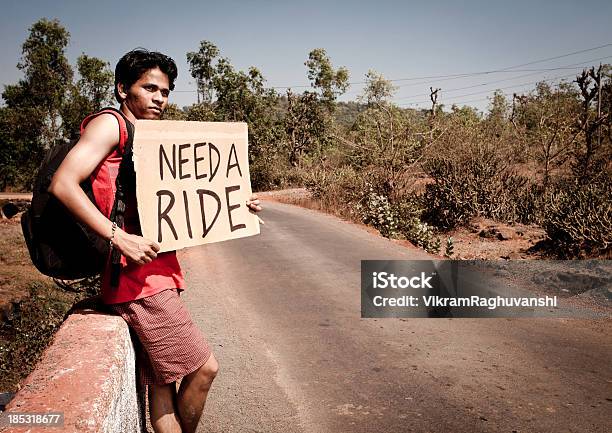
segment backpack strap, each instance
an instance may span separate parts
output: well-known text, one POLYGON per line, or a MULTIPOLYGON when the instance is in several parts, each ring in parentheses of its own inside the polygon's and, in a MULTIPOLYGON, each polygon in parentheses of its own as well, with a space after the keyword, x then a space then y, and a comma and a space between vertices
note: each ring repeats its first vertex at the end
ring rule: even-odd
POLYGON ((112 107, 108 107, 98 111, 100 112, 93 113, 86 117, 82 122, 80 126, 80 134, 82 135, 85 129, 89 122, 98 116, 106 113, 114 115, 117 120, 118 120, 119 124, 120 139, 119 140, 119 151, 122 156, 125 152, 125 148, 126 144, 130 141, 131 131, 128 127, 127 123, 128 121, 125 116, 121 111, 116 109, 112 107))
MULTIPOLYGON (((120 138, 119 143, 119 151, 122 156, 116 181, 116 189, 114 202, 110 217, 110 220, 116 223, 118 227, 124 228, 124 215, 126 208, 125 186, 129 184, 129 179, 130 171, 133 171, 132 160, 133 139, 134 131, 133 125, 127 119, 121 111, 111 107, 92 114, 85 118, 81 124, 81 135, 89 122, 94 118, 102 114, 107 113, 114 115, 119 123, 120 138)), ((111 256, 111 277, 110 279, 111 287, 116 288, 119 283, 119 278, 121 267, 121 253, 116 248, 112 248, 110 252, 111 256)))

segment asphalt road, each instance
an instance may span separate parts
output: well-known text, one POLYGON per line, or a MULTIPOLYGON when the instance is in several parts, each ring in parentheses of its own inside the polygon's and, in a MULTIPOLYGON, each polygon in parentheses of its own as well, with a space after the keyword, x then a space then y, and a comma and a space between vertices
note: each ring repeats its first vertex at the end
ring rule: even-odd
POLYGON ((360 259, 410 259, 427 258, 422 252, 406 248, 330 216, 287 205, 265 202, 262 217, 266 222, 260 236, 188 249, 180 253, 189 286, 183 295, 198 326, 204 331, 220 364, 220 373, 213 385, 199 432, 550 432, 612 432, 612 328, 610 320, 530 319, 360 319, 360 259))

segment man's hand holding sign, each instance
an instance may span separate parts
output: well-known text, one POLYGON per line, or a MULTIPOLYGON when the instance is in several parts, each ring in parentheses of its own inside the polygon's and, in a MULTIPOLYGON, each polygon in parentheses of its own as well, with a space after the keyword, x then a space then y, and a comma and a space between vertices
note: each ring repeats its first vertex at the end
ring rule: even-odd
POLYGON ((159 251, 156 244, 142 246, 146 253, 135 261, 153 259, 157 252, 169 251, 197 245, 259 234, 259 220, 251 211, 261 211, 257 197, 251 194, 248 160, 247 127, 245 123, 158 121, 139 120, 136 125, 134 144, 134 165, 136 173, 138 211, 143 237, 159 244, 159 251))

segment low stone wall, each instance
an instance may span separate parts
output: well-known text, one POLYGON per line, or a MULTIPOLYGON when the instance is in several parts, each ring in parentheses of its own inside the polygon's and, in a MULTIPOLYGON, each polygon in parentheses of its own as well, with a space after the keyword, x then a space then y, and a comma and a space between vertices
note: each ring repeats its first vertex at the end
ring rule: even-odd
POLYGON ((40 426, 24 428, 6 427, 0 427, 0 432, 46 432, 53 431, 76 432, 144 432, 143 402, 136 389, 134 349, 126 323, 119 317, 88 310, 83 310, 70 315, 56 334, 52 343, 45 351, 35 370, 27 378, 0 418, 6 418, 8 413, 64 413, 64 429, 51 429, 40 426))

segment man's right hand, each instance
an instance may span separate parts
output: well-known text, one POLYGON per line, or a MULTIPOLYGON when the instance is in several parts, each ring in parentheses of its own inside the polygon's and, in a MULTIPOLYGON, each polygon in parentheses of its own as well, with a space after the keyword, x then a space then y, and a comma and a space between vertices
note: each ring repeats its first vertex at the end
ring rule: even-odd
POLYGON ((160 249, 159 245, 154 242, 137 235, 129 234, 117 227, 113 241, 113 246, 119 250, 129 261, 141 265, 150 262, 157 257, 157 253, 160 249))

